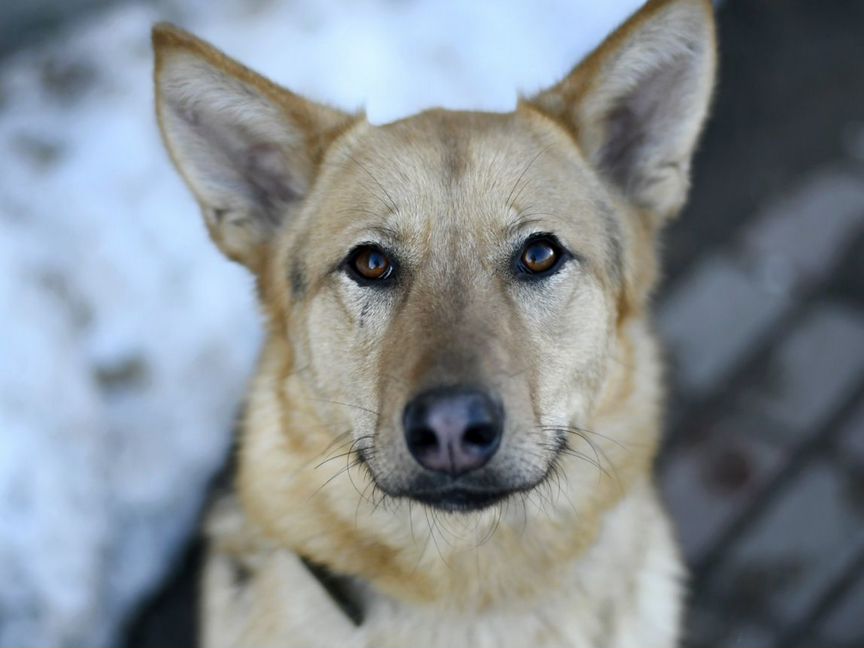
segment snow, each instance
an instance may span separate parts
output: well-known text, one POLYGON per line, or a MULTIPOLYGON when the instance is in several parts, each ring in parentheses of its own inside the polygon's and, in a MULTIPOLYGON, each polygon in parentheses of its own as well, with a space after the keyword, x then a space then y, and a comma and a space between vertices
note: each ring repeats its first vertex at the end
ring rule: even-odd
POLYGON ((294 90, 347 109, 365 107, 371 121, 381 123, 433 105, 491 110, 511 110, 518 91, 531 92, 555 81, 639 3, 635 0, 539 0, 535 2, 418 0, 170 1, 158 5, 125 4, 87 18, 50 42, 6 58, 0 71, 0 488, 0 646, 111 646, 124 619, 163 578, 194 528, 208 480, 224 459, 235 415, 262 335, 249 278, 241 268, 222 259, 208 241, 196 208, 163 153, 153 117, 148 27, 157 20, 173 20, 294 90))

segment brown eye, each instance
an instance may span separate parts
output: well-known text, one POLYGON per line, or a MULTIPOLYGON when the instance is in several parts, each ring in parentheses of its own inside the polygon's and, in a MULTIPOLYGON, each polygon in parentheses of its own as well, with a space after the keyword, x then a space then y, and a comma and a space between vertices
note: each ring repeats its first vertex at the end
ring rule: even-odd
POLYGON ((523 273, 529 275, 544 275, 549 273, 559 266, 565 254, 557 239, 551 236, 541 236, 527 240, 523 247, 518 260, 518 269, 523 273))
POLYGON ((375 246, 370 245, 366 245, 358 248, 353 252, 349 260, 349 268, 357 278, 371 282, 383 280, 388 278, 392 275, 393 269, 393 265, 391 261, 384 251, 375 246))

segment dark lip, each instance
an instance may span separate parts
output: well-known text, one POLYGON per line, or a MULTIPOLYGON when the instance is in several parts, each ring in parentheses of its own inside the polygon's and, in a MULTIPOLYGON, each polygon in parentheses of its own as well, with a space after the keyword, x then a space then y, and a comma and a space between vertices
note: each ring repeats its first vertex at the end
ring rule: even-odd
MULTIPOLYGON (((417 484, 414 488, 391 490, 377 480, 371 470, 372 478, 384 494, 396 498, 406 498, 442 511, 468 513, 484 510, 515 495, 529 492, 546 482, 554 471, 558 459, 566 443, 566 439, 560 439, 559 446, 542 476, 530 483, 516 484, 508 488, 492 488, 488 486, 472 485, 457 482, 434 487, 429 484, 421 485, 417 484)), ((361 462, 369 468, 363 448, 359 453, 361 462)))
POLYGON ((483 510, 505 499, 513 494, 516 490, 482 490, 454 487, 439 490, 417 491, 405 494, 410 498, 428 506, 449 512, 471 512, 483 510))

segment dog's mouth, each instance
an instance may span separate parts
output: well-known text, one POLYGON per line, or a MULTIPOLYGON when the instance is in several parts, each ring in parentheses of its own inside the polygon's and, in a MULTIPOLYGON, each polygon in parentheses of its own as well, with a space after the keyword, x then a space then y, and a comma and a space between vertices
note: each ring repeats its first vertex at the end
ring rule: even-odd
POLYGON ((518 491, 507 489, 481 489, 454 486, 437 489, 414 491, 406 495, 412 499, 431 507, 449 512, 469 512, 480 511, 504 500, 518 491))
POLYGON ((549 469, 537 479, 522 480, 499 479, 489 476, 485 479, 459 478, 434 479, 420 478, 407 488, 398 493, 398 496, 407 498, 429 507, 448 512, 458 512, 467 513, 480 511, 499 504, 516 495, 531 491, 546 480, 549 474, 549 469))
POLYGON ((391 474, 378 473, 369 460, 368 448, 363 448, 358 452, 359 460, 367 469, 371 478, 383 495, 397 499, 407 499, 444 512, 468 513, 482 511, 504 502, 514 496, 528 493, 547 481, 554 470, 558 458, 564 446, 563 442, 557 445, 554 455, 550 457, 547 464, 533 473, 513 475, 487 467, 463 475, 448 475, 426 471, 416 473, 403 482, 391 481, 391 474))
POLYGON ((366 460, 365 455, 361 454, 361 461, 366 465, 371 477, 382 494, 393 498, 411 500, 428 507, 446 512, 469 513, 488 509, 509 499, 514 496, 528 493, 548 480, 554 469, 556 456, 551 460, 542 473, 533 475, 507 476, 488 472, 453 477, 426 473, 416 475, 406 483, 394 484, 385 478, 381 480, 366 460))

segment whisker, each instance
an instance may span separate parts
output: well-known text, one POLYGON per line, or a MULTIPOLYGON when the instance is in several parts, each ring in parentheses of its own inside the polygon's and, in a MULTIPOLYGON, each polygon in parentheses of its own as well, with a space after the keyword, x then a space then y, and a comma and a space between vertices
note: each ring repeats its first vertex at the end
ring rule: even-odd
POLYGON ((593 465, 607 477, 614 480, 619 488, 622 488, 616 465, 611 460, 603 448, 596 445, 581 428, 572 427, 568 428, 552 428, 552 430, 561 433, 567 433, 578 437, 587 443, 591 449, 594 455, 594 459, 572 448, 569 444, 569 440, 565 438, 559 453, 582 459, 593 465))
POLYGON ((491 540, 500 525, 503 512, 503 503, 498 503, 496 506, 496 516, 493 523, 476 546, 478 548, 483 546, 491 540))
POLYGON ((366 215, 377 218, 381 218, 381 213, 370 209, 366 209, 356 206, 335 210, 335 214, 361 214, 366 215))
POLYGON ((528 185, 527 181, 523 187, 519 189, 514 197, 514 193, 521 182, 529 170, 537 160, 551 148, 551 143, 539 151, 526 165, 514 184, 505 203, 508 208, 512 208, 515 202, 524 189, 528 185))
POLYGON ((634 445, 632 444, 627 444, 615 438, 595 431, 590 429, 572 425, 541 425, 538 429, 556 431, 566 431, 575 433, 590 434, 601 438, 617 445, 623 449, 627 449, 628 445, 634 445))
POLYGON ((563 495, 570 507, 575 512, 577 512, 576 507, 569 495, 567 489, 563 487, 562 482, 566 483, 568 478, 566 472, 562 470, 557 455, 551 464, 547 476, 550 480, 554 479, 558 488, 558 495, 559 499, 563 495))
MULTIPOLYGON (((359 442, 368 439, 373 439, 372 435, 364 435, 351 442, 351 445, 347 451, 336 454, 337 455, 329 456, 313 467, 315 471, 324 465, 330 462, 343 457, 349 456, 354 453, 358 452, 357 446, 359 442)), ((344 443, 335 449, 343 447, 348 443, 344 443)))
POLYGON ((370 480, 370 481, 364 489, 357 501, 355 508, 354 523, 355 528, 359 528, 359 510, 362 503, 366 501, 365 494, 368 489, 374 482, 370 480))
POLYGON ((309 397, 309 400, 326 403, 334 404, 353 408, 372 414, 376 416, 380 416, 380 412, 376 410, 365 407, 357 404, 334 400, 330 399, 326 399, 311 397, 309 397))
POLYGON ((413 514, 412 508, 413 502, 411 499, 409 499, 407 504, 408 508, 408 513, 410 532, 412 541, 416 543, 415 531, 414 533, 413 514))
POLYGON ((377 195, 375 196, 390 209, 394 212, 397 211, 397 206, 393 198, 389 193, 384 186, 371 172, 366 165, 365 165, 349 153, 347 154, 348 158, 360 167, 366 174, 378 187, 389 200, 389 205, 377 195))
POLYGON ((347 430, 335 436, 333 440, 317 455, 319 457, 332 450, 337 449, 346 445, 352 440, 350 438, 351 430, 347 430))
MULTIPOLYGON (((534 430, 534 435, 543 432, 556 432, 558 436, 554 441, 542 440, 538 441, 539 446, 553 454, 554 458, 547 471, 547 476, 560 473, 566 478, 566 472, 561 470, 557 460, 563 456, 570 456, 586 462, 598 470, 598 478, 605 477, 614 481, 618 487, 622 488, 615 464, 609 458, 605 451, 592 442, 590 438, 578 428, 574 426, 540 426, 534 430), (588 444, 594 454, 594 458, 571 447, 568 438, 561 434, 569 434, 577 436, 588 444)), ((570 500, 571 507, 575 508, 570 500)))
MULTIPOLYGON (((427 536, 416 562, 412 569, 411 574, 415 574, 420 565, 425 554, 428 549, 430 542, 431 536, 430 532, 427 536)), ((412 520, 412 530, 413 528, 413 518, 412 520)), ((410 505, 409 510, 410 512, 410 505)), ((430 531, 431 533, 431 526, 430 531)))
POLYGON ((346 472, 350 471, 350 469, 362 463, 362 459, 358 458, 341 469, 336 473, 329 478, 310 495, 308 499, 312 500, 311 499, 315 496, 325 487, 335 479, 340 476, 346 472))
POLYGON ((428 507, 424 507, 424 514, 426 518, 432 540, 438 554, 443 563, 449 568, 448 562, 444 558, 434 533, 432 521, 430 520, 428 507))
MULTIPOLYGON (((361 499, 363 499, 366 488, 361 492, 356 483, 349 469, 347 473, 352 486, 359 495, 361 499)), ((357 464, 365 466, 366 464, 362 452, 363 448, 358 451, 358 457, 357 464)), ((370 483, 374 484, 374 480, 368 480, 370 481, 366 484, 370 483)), ((373 490, 374 493, 374 487, 373 490)), ((356 518, 355 521, 356 524, 356 518)))
POLYGON ((431 515, 436 527, 441 531, 441 538, 443 542, 447 544, 448 547, 452 548, 453 544, 449 541, 447 537, 448 533, 455 538, 455 534, 450 531, 445 524, 444 525, 438 517, 438 513, 436 509, 430 509, 431 515))
POLYGON ((326 459, 312 469, 317 469, 329 461, 343 457, 346 457, 346 465, 330 477, 310 495, 308 500, 315 496, 336 478, 347 473, 350 481, 355 490, 363 499, 363 494, 359 489, 351 473, 351 469, 359 465, 366 467, 366 456, 373 446, 370 443, 361 447, 362 442, 373 439, 372 435, 364 435, 353 440, 348 451, 337 456, 326 459), (356 457, 352 462, 351 458, 352 455, 356 457))

